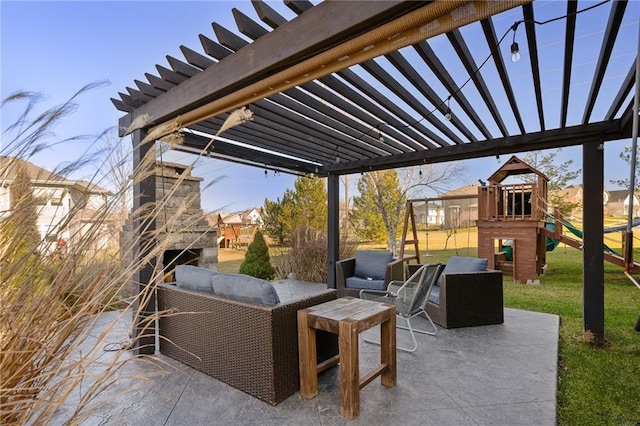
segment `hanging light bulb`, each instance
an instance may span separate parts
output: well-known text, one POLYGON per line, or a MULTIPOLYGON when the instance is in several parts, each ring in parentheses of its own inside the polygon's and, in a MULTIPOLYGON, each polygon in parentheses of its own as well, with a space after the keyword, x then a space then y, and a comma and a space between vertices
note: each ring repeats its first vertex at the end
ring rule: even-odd
POLYGON ((380 129, 380 124, 378 127, 379 141, 382 143, 386 142, 385 141, 385 140, 382 133, 380 129))
POLYGON ((447 102, 447 106, 445 110, 444 117, 447 121, 450 121, 452 119, 452 115, 450 107, 450 100, 451 96, 449 96, 446 101, 447 102))
POLYGON ((266 179, 268 176, 268 172, 266 168, 264 171, 264 175, 266 179))
POLYGON ((518 25, 523 21, 518 21, 514 23, 514 24, 511 28, 513 31, 513 37, 511 47, 511 60, 515 63, 519 61, 521 56, 519 50, 519 46, 515 39, 517 29, 518 25))
POLYGON ((518 43, 514 41, 511 45, 511 58, 512 62, 516 63, 517 62, 520 60, 521 55, 520 55, 518 43))
POLYGON ((420 165, 419 172, 419 177, 422 178, 423 173, 420 165))
POLYGON ((500 155, 498 154, 496 154, 496 159, 497 163, 501 163, 500 155))

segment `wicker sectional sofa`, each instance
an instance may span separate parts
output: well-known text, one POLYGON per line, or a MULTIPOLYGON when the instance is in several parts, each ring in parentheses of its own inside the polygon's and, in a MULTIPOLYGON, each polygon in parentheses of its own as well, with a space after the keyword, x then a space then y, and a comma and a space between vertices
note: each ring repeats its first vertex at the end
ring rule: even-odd
MULTIPOLYGON (((159 322, 160 352, 266 402, 276 405, 299 390, 299 372, 297 326, 297 310, 335 299, 336 290, 328 290, 296 300, 276 304, 272 306, 243 302, 216 295, 180 288, 173 284, 159 284, 157 291, 158 308, 161 313, 159 322)), ((318 360, 327 359, 338 353, 337 336, 326 333, 318 333, 318 360)))

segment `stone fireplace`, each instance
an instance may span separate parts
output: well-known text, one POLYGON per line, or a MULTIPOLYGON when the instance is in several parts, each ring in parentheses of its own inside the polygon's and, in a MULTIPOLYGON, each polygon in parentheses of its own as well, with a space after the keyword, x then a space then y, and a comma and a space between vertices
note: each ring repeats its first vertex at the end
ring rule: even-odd
MULTIPOLYGON (((217 232, 208 224, 201 206, 200 182, 204 179, 191 175, 192 167, 174 163, 158 162, 156 166, 156 190, 157 210, 155 215, 157 242, 163 249, 163 253, 157 257, 156 262, 164 271, 164 282, 173 281, 173 272, 176 265, 187 264, 208 268, 213 268, 217 263, 217 232)), ((130 217, 121 236, 123 252, 131 258, 132 255, 130 248, 133 242, 132 221, 130 217)))

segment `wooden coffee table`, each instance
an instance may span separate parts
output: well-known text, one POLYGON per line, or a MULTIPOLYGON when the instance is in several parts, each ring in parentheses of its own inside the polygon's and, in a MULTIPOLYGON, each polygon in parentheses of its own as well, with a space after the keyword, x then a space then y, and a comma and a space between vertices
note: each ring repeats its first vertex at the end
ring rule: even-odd
POLYGON ((389 304, 349 297, 345 297, 307 308, 298 311, 299 362, 300 368, 300 394, 306 398, 314 398, 318 392, 318 373, 340 362, 340 379, 341 415, 351 420, 359 415, 359 390, 380 375, 382 385, 393 388, 396 384, 396 307, 389 304), (360 379, 359 362, 359 333, 380 324, 381 326, 381 365, 360 379), (315 330, 322 330, 337 334, 339 338, 339 355, 317 365, 315 330))

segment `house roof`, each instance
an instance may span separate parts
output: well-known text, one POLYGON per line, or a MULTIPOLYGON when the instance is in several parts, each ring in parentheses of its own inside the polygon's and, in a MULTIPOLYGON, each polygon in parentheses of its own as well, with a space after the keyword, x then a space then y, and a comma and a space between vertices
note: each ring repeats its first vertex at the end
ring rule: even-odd
POLYGON ((462 196, 477 197, 478 195, 478 187, 481 185, 475 184, 471 184, 453 190, 442 194, 441 198, 445 199, 451 197, 458 197, 462 196))
POLYGON ((120 135, 136 132, 147 140, 157 140, 178 131, 184 140, 175 150, 205 152, 207 156, 298 174, 339 175, 420 164, 442 162, 631 138, 633 94, 639 2, 615 1, 595 4, 571 1, 531 3, 527 0, 478 2, 348 1, 313 3, 304 0, 285 2, 297 17, 289 20, 260 0, 252 1, 255 18, 250 16, 247 2, 232 10, 238 28, 232 30, 214 22, 215 41, 210 35, 200 34, 201 47, 180 46, 184 59, 167 56, 168 64, 159 64, 112 100, 116 108, 124 113, 119 122, 120 135), (232 114, 242 123, 248 107, 253 119, 214 136, 232 114), (516 65, 508 61, 510 42, 518 42, 522 59, 516 65), (594 63, 588 71, 577 65, 586 61, 594 63), (555 78, 551 85, 543 77, 555 78))
POLYGON ((93 183, 83 180, 75 180, 67 179, 60 175, 56 174, 18 157, 0 156, 0 182, 9 184, 15 180, 16 175, 19 165, 25 167, 33 184, 42 186, 61 187, 73 187, 82 192, 95 194, 108 195, 112 195, 112 192, 93 183))

